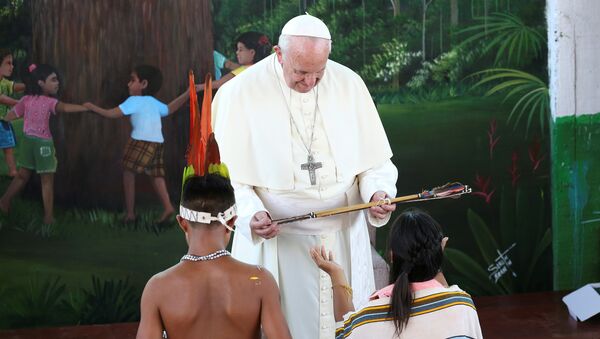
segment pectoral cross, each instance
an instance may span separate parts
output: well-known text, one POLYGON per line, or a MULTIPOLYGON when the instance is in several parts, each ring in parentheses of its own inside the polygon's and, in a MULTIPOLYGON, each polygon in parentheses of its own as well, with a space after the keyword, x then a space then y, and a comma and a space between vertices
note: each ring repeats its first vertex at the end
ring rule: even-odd
POLYGON ((307 162, 303 164, 301 164, 301 170, 307 170, 309 173, 310 181, 312 186, 316 185, 316 172, 315 174, 316 169, 321 168, 322 166, 322 162, 315 162, 312 154, 310 154, 309 153, 307 162))

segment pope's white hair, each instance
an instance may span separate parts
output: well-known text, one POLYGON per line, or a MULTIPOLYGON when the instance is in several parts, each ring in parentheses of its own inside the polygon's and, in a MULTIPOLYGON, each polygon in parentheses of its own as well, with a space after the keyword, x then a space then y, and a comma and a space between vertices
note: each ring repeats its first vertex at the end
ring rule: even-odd
POLYGON ((279 38, 278 45, 284 55, 285 55, 285 52, 289 51, 290 46, 292 38, 296 37, 300 37, 313 41, 327 40, 328 42, 328 51, 330 54, 332 46, 331 44, 331 40, 321 38, 317 37, 301 36, 296 36, 284 34, 281 34, 279 38))

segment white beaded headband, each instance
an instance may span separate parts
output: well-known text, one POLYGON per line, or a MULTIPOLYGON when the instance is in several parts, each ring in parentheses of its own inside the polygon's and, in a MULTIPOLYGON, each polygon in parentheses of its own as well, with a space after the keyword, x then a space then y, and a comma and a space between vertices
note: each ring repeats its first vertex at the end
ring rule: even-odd
POLYGON ((180 215, 183 219, 193 222, 197 222, 206 224, 210 224, 214 221, 218 221, 231 231, 234 230, 226 223, 230 220, 236 216, 236 206, 235 204, 223 212, 219 212, 216 217, 212 216, 210 213, 191 210, 181 205, 180 205, 179 209, 180 215))

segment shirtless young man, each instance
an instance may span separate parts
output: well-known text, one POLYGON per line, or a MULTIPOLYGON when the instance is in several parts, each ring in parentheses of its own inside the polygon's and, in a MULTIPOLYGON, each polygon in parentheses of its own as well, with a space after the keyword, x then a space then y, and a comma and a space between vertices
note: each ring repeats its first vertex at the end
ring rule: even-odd
POLYGON ((163 329, 169 338, 261 338, 261 330, 267 338, 292 338, 281 309, 278 288, 273 277, 266 269, 242 263, 232 258, 225 249, 229 241, 236 217, 234 192, 228 179, 215 175, 209 174, 202 177, 195 176, 188 179, 184 185, 180 210, 177 220, 184 233, 189 247, 188 254, 182 258, 181 262, 151 278, 144 289, 141 301, 141 320, 136 338, 162 338, 163 329))

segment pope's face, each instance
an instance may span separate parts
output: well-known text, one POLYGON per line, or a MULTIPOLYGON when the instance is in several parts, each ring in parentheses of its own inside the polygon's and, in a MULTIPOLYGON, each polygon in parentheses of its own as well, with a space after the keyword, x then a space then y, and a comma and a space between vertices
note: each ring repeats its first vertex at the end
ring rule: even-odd
POLYGON ((320 81, 324 74, 327 61, 329 54, 329 41, 322 39, 294 39, 289 42, 288 50, 284 51, 277 47, 276 51, 278 59, 282 66, 284 78, 287 85, 292 89, 301 93, 306 93, 312 90, 320 81))

